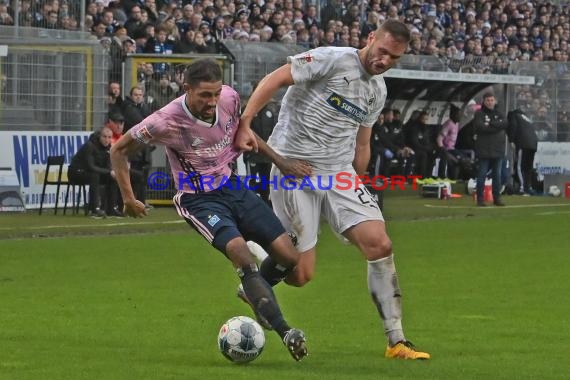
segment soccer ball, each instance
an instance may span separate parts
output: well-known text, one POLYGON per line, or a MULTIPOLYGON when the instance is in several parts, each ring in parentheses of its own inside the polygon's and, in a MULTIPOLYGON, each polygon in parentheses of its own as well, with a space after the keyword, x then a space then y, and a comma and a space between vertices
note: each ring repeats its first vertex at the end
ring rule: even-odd
POLYGON ((556 197, 560 196, 561 192, 561 190, 555 185, 553 185, 549 187, 548 195, 549 194, 554 197, 556 197))
POLYGON ((255 359, 262 353, 265 342, 265 336, 262 328, 254 319, 244 316, 237 316, 230 319, 221 326, 218 336, 218 345, 221 352, 228 360, 238 363, 244 363, 249 362, 255 359))

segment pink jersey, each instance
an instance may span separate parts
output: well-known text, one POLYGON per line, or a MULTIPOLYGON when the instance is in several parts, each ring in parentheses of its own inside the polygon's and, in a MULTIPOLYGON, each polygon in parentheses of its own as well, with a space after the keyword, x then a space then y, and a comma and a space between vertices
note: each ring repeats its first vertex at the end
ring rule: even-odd
POLYGON ((450 119, 448 119, 443 125, 438 138, 438 142, 444 149, 449 150, 455 149, 455 146, 459 129, 459 124, 450 119))
POLYGON ((202 191, 209 191, 215 189, 232 174, 230 165, 241 153, 233 148, 233 141, 238 128, 240 111, 240 102, 238 93, 230 87, 224 85, 216 109, 215 124, 210 124, 201 120, 192 115, 185 102, 186 95, 182 95, 151 115, 135 126, 129 131, 134 139, 142 143, 149 143, 165 146, 177 191, 193 193, 202 191))

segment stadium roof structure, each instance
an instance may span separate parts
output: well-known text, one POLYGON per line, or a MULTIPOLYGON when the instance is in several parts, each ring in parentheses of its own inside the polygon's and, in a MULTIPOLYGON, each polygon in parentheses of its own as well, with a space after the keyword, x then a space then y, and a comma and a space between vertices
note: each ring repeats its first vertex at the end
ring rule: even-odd
POLYGON ((414 70, 393 68, 386 72, 384 76, 390 98, 410 101, 419 100, 451 102, 461 102, 465 103, 472 99, 475 95, 487 87, 498 84, 511 85, 535 85, 535 76, 500 74, 479 74, 455 72, 414 70))

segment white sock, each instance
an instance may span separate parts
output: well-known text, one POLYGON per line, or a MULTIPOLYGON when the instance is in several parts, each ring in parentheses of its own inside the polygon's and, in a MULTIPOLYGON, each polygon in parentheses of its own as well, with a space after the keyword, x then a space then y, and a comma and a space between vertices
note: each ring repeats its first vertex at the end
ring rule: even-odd
POLYGON ((388 257, 373 261, 368 261, 368 286, 370 293, 383 321, 384 331, 391 346, 405 339, 402 327, 402 323, 401 292, 399 286, 398 279, 393 259, 393 254, 388 257))
POLYGON ((263 262, 268 255, 268 254, 260 245, 253 241, 247 241, 246 243, 249 250, 253 256, 257 259, 259 263, 263 262))

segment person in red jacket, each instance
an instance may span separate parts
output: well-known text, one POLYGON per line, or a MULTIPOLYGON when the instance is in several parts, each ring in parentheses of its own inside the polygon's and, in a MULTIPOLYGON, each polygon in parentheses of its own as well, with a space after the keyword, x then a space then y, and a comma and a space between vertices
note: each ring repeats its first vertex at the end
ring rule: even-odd
POLYGON ((108 121, 104 126, 112 131, 112 135, 111 146, 115 143, 121 138, 123 134, 124 124, 124 117, 121 113, 117 111, 113 111, 108 114, 108 121))

